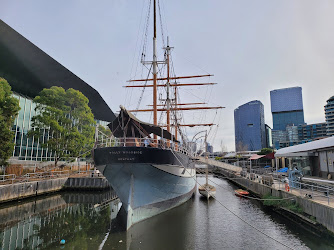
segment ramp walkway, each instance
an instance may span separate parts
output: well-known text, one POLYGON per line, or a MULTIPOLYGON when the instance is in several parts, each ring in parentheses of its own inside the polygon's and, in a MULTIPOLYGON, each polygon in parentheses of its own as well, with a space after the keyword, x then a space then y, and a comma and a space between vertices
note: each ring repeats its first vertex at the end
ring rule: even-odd
POLYGON ((201 156, 199 157, 198 157, 200 162, 204 164, 208 164, 216 167, 231 171, 236 172, 241 172, 243 168, 229 164, 222 162, 211 159, 204 159, 206 158, 201 156))

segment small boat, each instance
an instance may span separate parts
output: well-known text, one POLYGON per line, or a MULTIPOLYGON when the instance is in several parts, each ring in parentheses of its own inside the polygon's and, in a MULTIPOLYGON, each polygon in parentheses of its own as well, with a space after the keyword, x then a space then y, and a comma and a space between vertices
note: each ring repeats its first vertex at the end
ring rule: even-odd
POLYGON ((208 161, 207 163, 208 158, 207 153, 208 155, 207 148, 208 148, 207 143, 207 133, 206 131, 205 138, 205 146, 206 152, 205 150, 206 168, 206 183, 202 185, 198 188, 200 194, 207 198, 208 199, 216 194, 216 188, 208 183, 208 161))
POLYGON ((201 185, 198 189, 200 194, 208 198, 209 198, 215 195, 216 193, 216 188, 213 186, 209 184, 203 184, 205 185, 201 185))
POLYGON ((242 197, 250 195, 249 194, 249 192, 245 190, 240 189, 236 189, 238 190, 235 190, 235 195, 242 197))

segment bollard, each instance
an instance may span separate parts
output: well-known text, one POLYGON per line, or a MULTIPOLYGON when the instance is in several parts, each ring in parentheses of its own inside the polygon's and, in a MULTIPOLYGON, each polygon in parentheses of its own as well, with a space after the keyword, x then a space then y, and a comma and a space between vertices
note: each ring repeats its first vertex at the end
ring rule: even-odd
POLYGON ((313 196, 313 185, 311 186, 312 188, 312 198, 313 196))

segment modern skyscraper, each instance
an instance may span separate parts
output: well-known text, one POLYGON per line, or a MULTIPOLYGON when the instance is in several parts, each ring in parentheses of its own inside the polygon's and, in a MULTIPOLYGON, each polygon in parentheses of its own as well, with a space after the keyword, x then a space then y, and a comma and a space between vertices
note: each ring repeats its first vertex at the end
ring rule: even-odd
POLYGON ((304 119, 303 107, 302 94, 302 87, 293 87, 291 88, 287 88, 274 90, 270 91, 271 105, 271 110, 273 118, 273 127, 272 134, 274 147, 278 149, 282 147, 290 146, 298 144, 298 125, 305 124, 304 119))
POLYGON ((240 106, 234 110, 235 134, 235 139, 236 151, 252 151, 259 150, 266 147, 266 139, 264 117, 264 107, 262 103, 258 100, 254 100, 240 106))
POLYGON ((327 100, 327 103, 324 108, 325 108, 326 127, 327 136, 333 136, 334 134, 334 96, 333 96, 327 100))
POLYGON ((270 91, 271 105, 271 110, 273 118, 273 130, 286 130, 286 125, 293 125, 297 126, 304 123, 303 103, 302 98, 302 87, 293 87, 291 88, 287 88, 274 90, 270 91))

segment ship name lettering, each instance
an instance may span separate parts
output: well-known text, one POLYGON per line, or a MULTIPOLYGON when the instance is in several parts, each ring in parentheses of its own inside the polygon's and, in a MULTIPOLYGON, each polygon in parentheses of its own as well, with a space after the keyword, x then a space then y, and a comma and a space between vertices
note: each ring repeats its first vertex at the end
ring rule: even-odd
POLYGON ((142 154, 142 151, 123 151, 123 154, 142 154))
POLYGON ((120 154, 122 152, 118 151, 112 151, 109 153, 114 154, 120 154))
POLYGON ((118 158, 119 161, 132 161, 136 158, 118 158))

